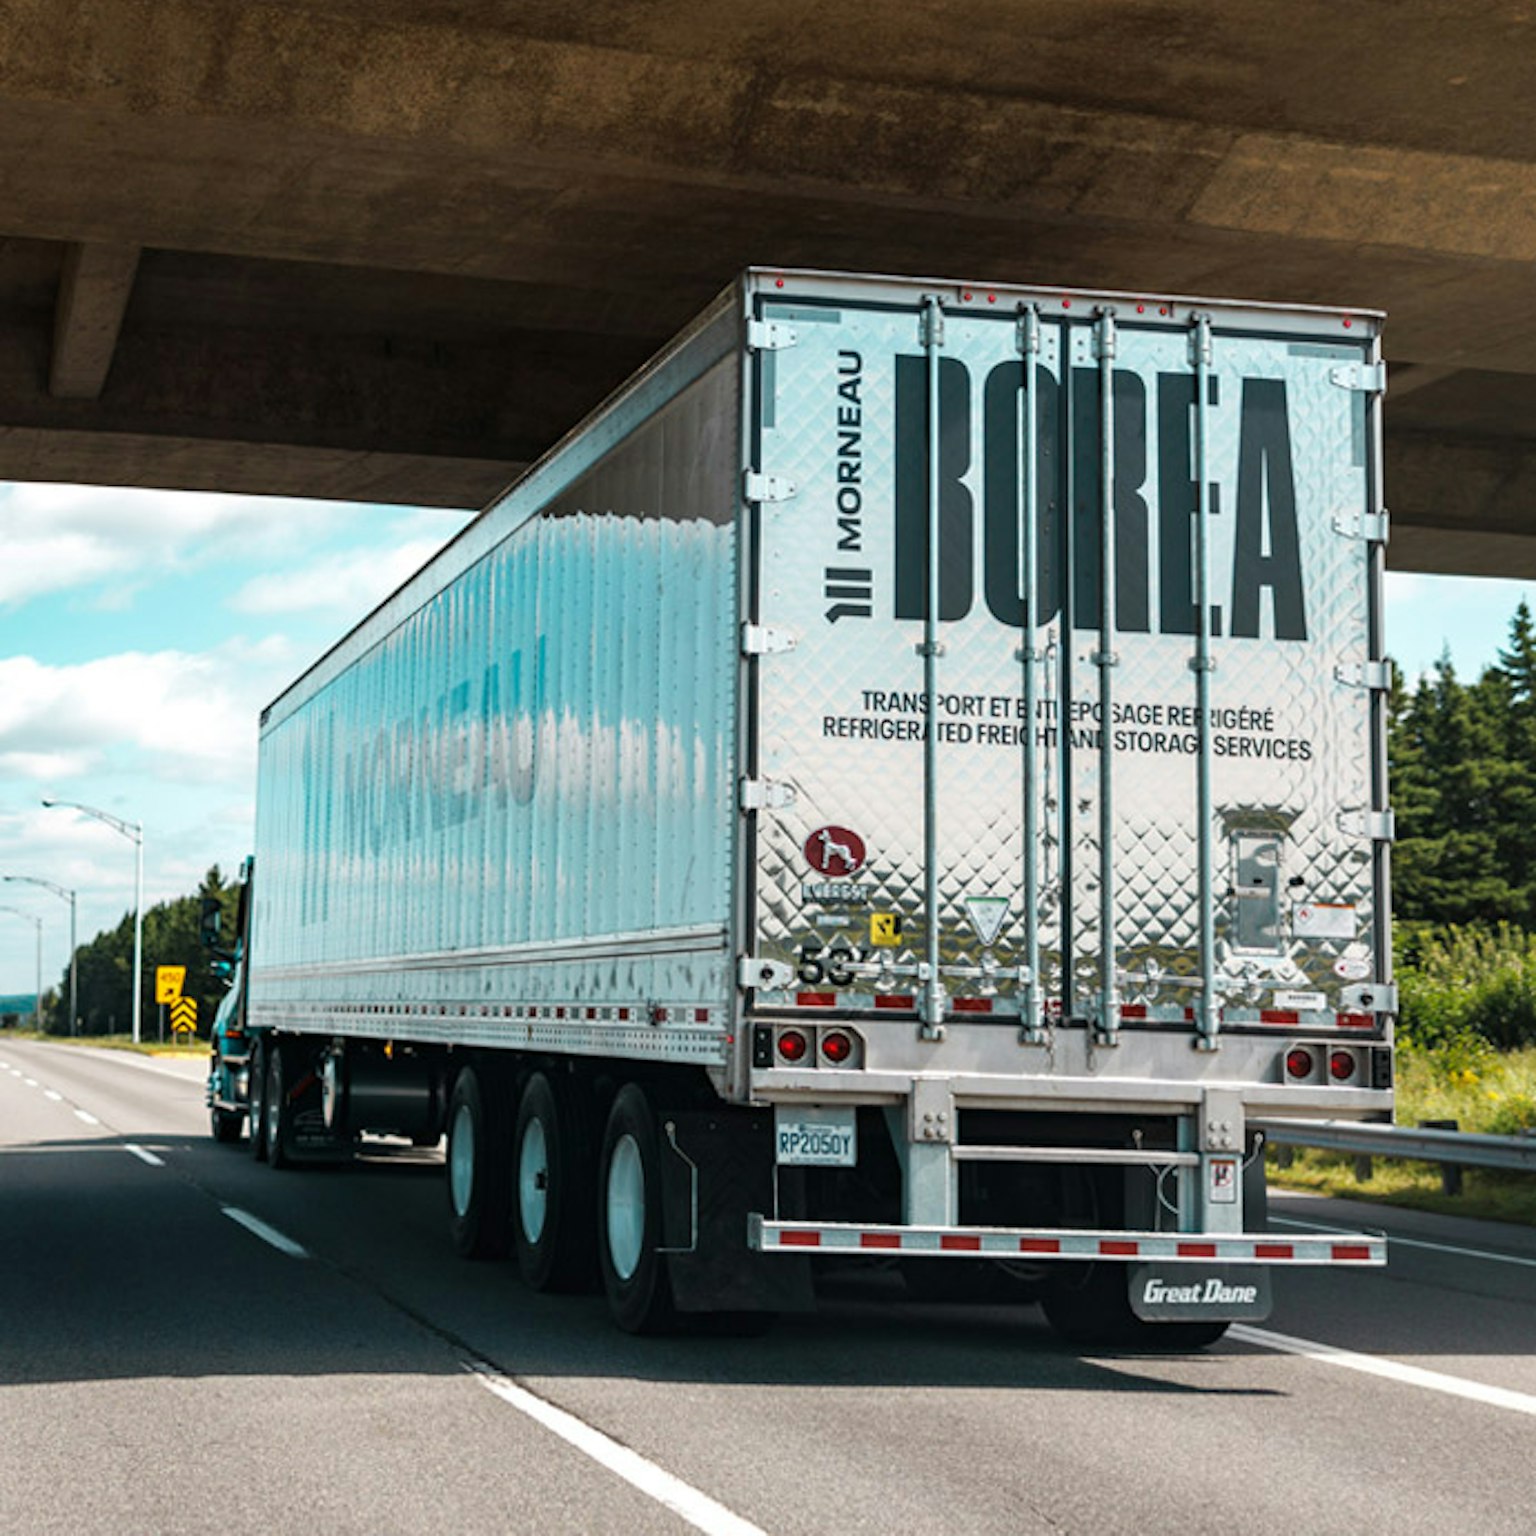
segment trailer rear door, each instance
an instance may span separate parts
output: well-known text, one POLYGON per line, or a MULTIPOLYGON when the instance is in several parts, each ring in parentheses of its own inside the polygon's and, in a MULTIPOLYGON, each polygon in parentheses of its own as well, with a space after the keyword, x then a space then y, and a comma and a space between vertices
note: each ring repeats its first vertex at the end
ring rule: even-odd
POLYGON ((1374 595, 1380 560, 1374 395, 1375 321, 1331 312, 1261 310, 816 279, 757 289, 752 301, 756 663, 752 953, 787 965, 794 980, 755 992, 758 1009, 828 1009, 939 1023, 1079 1019, 1097 1029, 1374 1025, 1372 992, 1385 977, 1380 645, 1374 595))

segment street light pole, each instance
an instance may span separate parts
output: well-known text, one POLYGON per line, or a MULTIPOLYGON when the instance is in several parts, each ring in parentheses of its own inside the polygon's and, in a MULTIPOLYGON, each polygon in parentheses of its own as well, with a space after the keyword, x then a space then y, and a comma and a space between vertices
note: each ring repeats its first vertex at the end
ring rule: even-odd
POLYGON ((42 877, 8 874, 2 878, 7 882, 22 882, 34 884, 49 890, 69 902, 70 912, 69 1029, 69 1033, 73 1038, 78 1032, 77 991, 77 891, 64 887, 42 877))
POLYGON ((0 910, 11 913, 33 923, 36 928, 36 969, 35 1022, 38 1033, 42 1033, 41 999, 42 995, 42 919, 19 908, 4 906, 0 910))
POLYGON ((132 1010, 132 1038, 135 1045, 141 1042, 143 863, 143 823, 128 822, 108 812, 76 802, 45 799, 41 802, 45 808, 67 808, 74 809, 104 823, 135 843, 136 867, 132 1010))

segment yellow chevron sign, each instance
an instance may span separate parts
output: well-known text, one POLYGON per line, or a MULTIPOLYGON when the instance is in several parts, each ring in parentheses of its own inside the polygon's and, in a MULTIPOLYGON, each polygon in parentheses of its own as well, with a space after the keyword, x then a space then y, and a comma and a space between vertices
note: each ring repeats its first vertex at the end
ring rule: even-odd
POLYGON ((179 997, 171 1004, 170 1019, 172 1030, 179 1033, 195 1033, 197 1026, 197 1005, 195 999, 188 997, 179 997))

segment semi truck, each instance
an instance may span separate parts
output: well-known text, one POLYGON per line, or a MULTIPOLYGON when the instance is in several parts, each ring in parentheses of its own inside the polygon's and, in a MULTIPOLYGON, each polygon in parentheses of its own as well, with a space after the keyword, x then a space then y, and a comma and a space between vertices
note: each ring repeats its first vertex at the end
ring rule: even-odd
POLYGON ((214 1130, 277 1168, 348 1156, 373 1132, 445 1144, 448 1231, 465 1256, 507 1255, 533 1289, 600 1287, 626 1331, 757 1321, 813 1305, 818 1277, 841 1264, 879 1263, 922 1299, 1012 1295, 1073 1339, 1195 1347, 1268 1310, 1277 1268, 1384 1263, 1378 1235, 1271 1231, 1265 1208, 1265 1118, 1390 1119, 1393 1069, 1381 483, 1382 317, 1376 312, 754 268, 261 713, 254 865, 209 1087, 214 1130))

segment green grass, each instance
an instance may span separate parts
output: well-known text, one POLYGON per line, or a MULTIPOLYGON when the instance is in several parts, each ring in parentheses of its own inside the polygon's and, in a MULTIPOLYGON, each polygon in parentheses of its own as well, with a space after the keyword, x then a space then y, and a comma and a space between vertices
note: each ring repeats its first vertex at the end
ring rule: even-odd
MULTIPOLYGON (((1428 1119, 1455 1119, 1461 1131, 1509 1135, 1536 1125, 1536 1047, 1500 1053, 1480 1041, 1465 1038, 1429 1049, 1405 1046, 1398 1052, 1397 1123, 1413 1127, 1428 1119)), ((1536 1225, 1536 1176, 1468 1168, 1463 1175, 1463 1191, 1458 1197, 1444 1194, 1439 1165, 1396 1159, 1374 1158, 1371 1179, 1362 1181, 1355 1177, 1355 1159, 1348 1154, 1297 1148, 1288 1168, 1280 1168, 1278 1149, 1268 1151, 1269 1179, 1277 1186, 1442 1213, 1536 1225)))
POLYGON ((44 1041, 53 1044, 81 1046, 125 1051, 146 1055, 164 1055, 182 1057, 202 1057, 208 1053, 209 1047, 207 1040, 198 1039, 189 1044, 176 1044, 168 1040, 163 1044, 147 1036, 135 1046, 130 1034, 81 1036, 74 1038, 44 1034, 34 1030, 0 1030, 0 1043, 12 1039, 44 1041))

